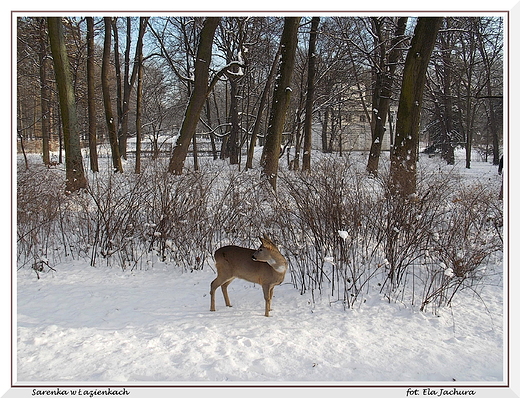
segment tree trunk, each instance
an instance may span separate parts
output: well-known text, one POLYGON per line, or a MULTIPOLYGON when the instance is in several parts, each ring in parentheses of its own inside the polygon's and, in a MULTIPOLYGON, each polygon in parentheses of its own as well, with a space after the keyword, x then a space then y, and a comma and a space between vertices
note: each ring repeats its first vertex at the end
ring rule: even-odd
POLYGON ((500 160, 499 145, 499 132, 500 128, 498 123, 496 114, 494 106, 494 99, 490 97, 492 97, 491 84, 489 78, 487 84, 488 95, 490 98, 488 99, 489 103, 488 102, 489 110, 489 128, 491 132, 493 148, 493 164, 498 165, 500 160))
POLYGON ((93 172, 99 172, 97 150, 97 127, 95 97, 95 65, 94 60, 95 56, 94 35, 94 22, 92 17, 86 17, 87 27, 87 102, 89 126, 89 143, 90 163, 90 167, 93 172))
POLYGON ((58 127, 58 135, 59 149, 58 162, 59 164, 63 164, 63 157, 64 147, 63 138, 62 123, 61 112, 62 111, 58 112, 58 123, 57 121, 58 127))
POLYGON ((40 49, 39 53, 40 69, 40 82, 41 102, 42 122, 41 120, 42 142, 42 147, 43 163, 47 166, 50 162, 50 150, 49 146, 50 136, 50 109, 49 105, 50 101, 50 90, 47 75, 49 58, 47 51, 47 39, 45 18, 41 18, 40 23, 40 49))
POLYGON ((253 169, 253 164, 254 150, 256 145, 258 134, 260 130, 262 116, 267 102, 270 88, 273 81, 281 53, 280 48, 279 48, 276 55, 272 65, 266 82, 260 100, 251 138, 247 156, 246 169, 253 169))
POLYGON ((493 151, 493 164, 498 165, 500 161, 499 144, 499 130, 500 132, 499 122, 496 114, 494 101, 497 99, 493 98, 492 85, 492 67, 493 61, 489 56, 483 36, 480 31, 481 31, 480 22, 477 20, 473 20, 476 26, 476 30, 478 33, 478 48, 484 62, 486 75, 486 91, 488 98, 488 106, 489 110, 488 117, 488 125, 492 137, 493 151))
POLYGON ((21 104, 22 106, 21 101, 18 101, 17 106, 17 133, 18 137, 20 140, 20 146, 24 160, 24 162, 26 170, 30 169, 29 168, 28 160, 27 155, 25 149, 23 132, 24 128, 22 115, 21 104))
POLYGON ((407 197, 416 192, 416 172, 417 152, 419 140, 419 128, 423 93, 426 80, 426 73, 431 55, 442 19, 438 17, 419 17, 410 48, 407 55, 404 67, 402 84, 397 118, 395 143, 391 156, 391 163, 390 172, 392 193, 407 197))
POLYGON ((229 78, 230 88, 230 96, 229 119, 231 126, 229 138, 227 142, 227 153, 230 159, 230 164, 239 164, 240 142, 239 134, 240 132, 239 118, 238 105, 238 92, 237 82, 235 77, 229 78))
POLYGON ((185 160, 188 152, 189 144, 195 132, 200 115, 208 94, 208 87, 209 69, 212 53, 212 47, 215 31, 220 21, 220 17, 208 17, 205 21, 201 31, 195 64, 195 79, 193 89, 184 117, 179 135, 169 163, 168 172, 176 174, 182 174, 185 160))
POLYGON ((326 105, 322 122, 322 135, 321 139, 322 143, 322 152, 324 153, 328 153, 332 151, 330 149, 329 151, 327 132, 328 134, 329 123, 329 119, 330 107, 326 105))
POLYGON ((276 187, 281 140, 292 89, 290 87, 294 65, 297 42, 297 36, 300 19, 300 17, 286 17, 280 44, 282 51, 279 72, 276 81, 268 128, 266 135, 266 140, 262 155, 261 163, 262 167, 262 177, 269 182, 274 191, 276 191, 276 187))
MULTIPOLYGON (((210 133, 210 138, 213 157, 213 161, 218 159, 218 152, 216 147, 215 136, 214 132, 210 130, 209 135, 210 133)), ((206 100, 206 105, 205 103, 206 109, 206 117, 208 126, 212 126, 212 121, 209 96, 206 100)))
POLYGON ((143 66, 142 43, 142 35, 144 35, 144 30, 146 27, 148 17, 140 17, 140 32, 139 36, 141 39, 141 45, 138 43, 136 51, 137 72, 136 107, 136 146, 135 173, 137 174, 141 172, 141 158, 142 122, 142 107, 143 85, 143 72, 144 66, 143 66))
POLYGON ((116 106, 117 120, 116 129, 118 138, 119 153, 121 157, 121 151, 119 143, 119 137, 121 129, 121 124, 123 117, 122 103, 123 93, 120 61, 119 40, 119 30, 117 26, 117 17, 113 17, 115 18, 111 18, 111 24, 112 32, 114 39, 113 52, 114 50, 114 63, 116 86, 116 106))
POLYGON ((192 138, 192 147, 193 151, 192 151, 194 166, 194 171, 199 171, 198 152, 196 136, 196 134, 194 134, 192 138))
POLYGON ((127 159, 127 144, 129 116, 130 98, 132 86, 130 80, 130 60, 131 38, 132 38, 131 31, 131 18, 126 16, 126 24, 127 28, 126 35, 126 42, 124 58, 123 90, 121 109, 122 109, 120 125, 120 129, 118 133, 120 154, 123 159, 127 159))
POLYGON ((444 109, 441 126, 442 130, 441 155, 448 165, 455 165, 455 158, 453 142, 453 102, 451 89, 452 87, 452 67, 451 53, 453 45, 452 41, 450 39, 451 35, 449 22, 450 18, 446 18, 446 33, 441 35, 442 61, 444 101, 443 100, 444 109))
POLYGON ((316 69, 315 63, 316 57, 315 53, 316 49, 317 30, 320 22, 320 17, 313 17, 311 21, 311 28, 309 40, 308 65, 307 92, 305 110, 304 136, 302 170, 305 171, 309 171, 311 166, 312 133, 312 115, 314 99, 314 89, 316 69))
POLYGON ((400 50, 399 42, 401 41, 405 32, 408 17, 402 17, 398 19, 395 33, 391 43, 391 49, 388 56, 388 63, 382 65, 384 69, 378 74, 380 81, 380 90, 373 106, 373 127, 372 142, 368 161, 367 170, 371 175, 377 175, 380 156, 387 118, 390 110, 390 103, 393 92, 392 86, 393 86, 395 72, 402 50, 400 50))
POLYGON ((141 172, 141 152, 142 144, 141 146, 142 134, 142 130, 141 126, 142 120, 141 113, 142 115, 142 100, 143 92, 142 75, 143 71, 142 60, 141 64, 138 68, 137 92, 136 103, 136 134, 135 173, 138 174, 141 172))
POLYGON ((70 69, 68 56, 66 50, 62 25, 60 17, 48 17, 48 25, 49 35, 58 91, 63 126, 65 150, 66 180, 66 192, 73 192, 87 186, 87 182, 85 177, 80 146, 80 139, 75 100, 70 69))
MULTIPOLYGON (((472 101, 474 81, 475 76, 474 72, 477 67, 476 63, 477 38, 475 34, 469 34, 466 40, 460 41, 463 57, 463 63, 464 77, 462 78, 464 82, 459 90, 464 86, 464 91, 457 93, 459 98, 465 98, 464 105, 459 111, 461 119, 461 123, 464 127, 466 168, 471 169, 472 149, 473 135, 475 116, 475 110, 478 108, 476 103, 472 101)), ((469 17, 469 30, 478 32, 478 28, 475 24, 478 17, 469 17)))
MULTIPOLYGON (((298 104, 296 109, 293 113, 292 122, 289 128, 291 135, 284 147, 283 151, 287 150, 287 162, 290 170, 300 171, 300 158, 303 139, 304 135, 302 133, 305 120, 303 116, 305 111, 306 93, 304 87, 306 82, 303 76, 300 80, 299 95, 298 104), (293 160, 290 160, 290 150, 291 146, 294 146, 295 152, 293 160)), ((305 72, 302 68, 302 74, 305 72)))
POLYGON ((104 107, 107 126, 112 155, 112 159, 114 172, 123 172, 122 164, 119 150, 117 134, 110 96, 109 77, 110 57, 111 35, 111 17, 104 17, 105 29, 104 47, 102 64, 101 77, 104 107))

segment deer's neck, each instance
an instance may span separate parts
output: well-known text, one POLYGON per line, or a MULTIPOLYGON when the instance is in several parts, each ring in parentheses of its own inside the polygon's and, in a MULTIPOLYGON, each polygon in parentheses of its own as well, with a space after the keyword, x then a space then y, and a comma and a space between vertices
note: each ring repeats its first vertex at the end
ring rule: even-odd
POLYGON ((272 258, 268 260, 268 264, 278 273, 285 273, 288 267, 287 262, 284 257, 281 254, 277 253, 272 258))

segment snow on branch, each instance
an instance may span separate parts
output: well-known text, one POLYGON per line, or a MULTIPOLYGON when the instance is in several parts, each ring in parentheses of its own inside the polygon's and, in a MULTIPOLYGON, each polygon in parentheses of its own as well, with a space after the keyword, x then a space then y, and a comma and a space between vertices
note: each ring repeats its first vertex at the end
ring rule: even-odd
POLYGON ((244 73, 240 74, 236 72, 232 72, 231 70, 234 66, 238 66, 240 69, 245 68, 245 64, 239 61, 233 61, 231 62, 225 66, 214 75, 208 87, 207 93, 209 96, 209 94, 213 89, 216 84, 224 74, 233 76, 240 76, 244 73))

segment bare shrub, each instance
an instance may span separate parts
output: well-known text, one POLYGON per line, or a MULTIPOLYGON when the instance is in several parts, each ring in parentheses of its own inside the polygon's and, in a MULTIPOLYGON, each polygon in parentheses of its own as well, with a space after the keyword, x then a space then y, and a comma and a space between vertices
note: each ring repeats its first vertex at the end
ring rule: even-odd
POLYGON ((420 170, 417 195, 407 198, 393 196, 388 188, 388 174, 383 167, 377 179, 369 179, 351 163, 337 158, 325 158, 316 164, 312 174, 286 173, 279 178, 279 194, 277 205, 278 234, 283 237, 284 246, 292 268, 292 282, 302 292, 326 291, 349 308, 364 294, 375 288, 390 300, 407 301, 423 310, 430 304, 437 306, 450 303, 456 291, 480 283, 485 268, 484 262, 502 249, 501 226, 501 208, 492 190, 485 183, 468 186, 461 183, 461 177, 452 171, 420 170))
POLYGON ((437 224, 441 222, 446 209, 445 203, 449 200, 459 181, 457 177, 451 173, 445 174, 434 172, 429 172, 422 170, 417 186, 417 193, 410 197, 404 197, 392 193, 388 173, 382 173, 380 179, 381 187, 384 193, 382 215, 380 227, 384 236, 383 247, 387 276, 381 290, 390 298, 395 295, 404 296, 410 277, 412 284, 412 290, 415 286, 414 271, 409 269, 422 261, 431 244, 432 234, 437 224))
POLYGON ((149 234, 150 244, 149 248, 155 250, 160 256, 163 261, 171 261, 188 269, 200 269, 206 258, 211 251, 211 245, 213 229, 209 224, 210 218, 208 201, 213 181, 207 175, 196 172, 191 172, 179 176, 168 173, 157 173, 151 180, 149 203, 144 207, 150 230, 149 234))
POLYGON ((140 214, 143 199, 146 195, 145 175, 129 175, 118 173, 111 173, 107 175, 94 175, 90 180, 87 190, 90 201, 84 203, 83 210, 88 216, 91 227, 89 229, 90 233, 85 237, 91 245, 90 256, 90 265, 95 265, 99 258, 105 259, 109 265, 114 261, 124 269, 139 262, 141 256, 136 236, 143 221, 140 214))
POLYGON ((93 265, 98 255, 110 262, 114 261, 123 268, 147 265, 155 261, 166 262, 173 262, 187 269, 200 269, 206 258, 211 242, 212 228, 208 228, 208 200, 212 181, 208 176, 195 172, 177 176, 161 170, 155 164, 145 168, 141 174, 115 174, 102 178, 95 178, 88 191, 92 200, 91 221, 95 229, 91 260, 93 265))
POLYGON ((289 262, 291 283, 302 292, 321 293, 349 308, 366 296, 378 293, 392 301, 407 302, 424 310, 450 304, 457 293, 466 288, 475 289, 485 283, 489 262, 502 251, 502 205, 487 182, 467 184, 453 171, 420 169, 417 194, 408 198, 394 197, 388 187, 388 171, 382 162, 378 178, 368 178, 361 165, 348 158, 325 156, 315 162, 312 173, 280 171, 277 195, 264 187, 252 170, 244 172, 223 163, 207 172, 188 172, 179 176, 165 172, 167 166, 158 160, 145 163, 141 174, 99 173, 90 176, 87 190, 66 196, 63 192, 64 174, 61 170, 33 167, 18 172, 17 213, 17 254, 19 267, 30 266, 37 274, 50 270, 66 258, 82 258, 94 265, 104 264, 129 269, 147 269, 157 263, 174 264, 190 272, 213 264, 213 253, 216 247, 231 243, 254 248, 257 236, 266 233, 271 236, 289 262))
POLYGON ((380 223, 378 211, 379 191, 372 180, 367 180, 350 162, 331 157, 316 164, 312 174, 284 174, 278 179, 281 183, 279 189, 285 196, 278 201, 279 209, 279 219, 284 221, 280 233, 284 239, 293 267, 293 281, 302 292, 317 290, 321 292, 328 286, 330 295, 350 307, 364 288, 368 288, 372 277, 378 273, 382 260, 379 249, 382 242, 382 233, 375 226, 380 223))
POLYGON ((57 240, 67 240, 63 228, 62 211, 66 208, 67 202, 62 183, 59 170, 51 170, 42 166, 28 170, 20 168, 17 173, 17 257, 18 266, 23 267, 28 264, 38 273, 50 268, 49 258, 53 256, 58 249, 57 240))
POLYGON ((461 289, 474 286, 480 283, 486 275, 487 269, 486 265, 492 254, 502 251, 502 242, 500 232, 496 225, 497 217, 501 219, 500 208, 497 204, 496 194, 489 188, 488 184, 479 183, 468 186, 461 186, 450 196, 443 212, 435 226, 429 250, 425 255, 429 256, 434 260, 428 269, 428 277, 425 281, 421 307, 423 311, 429 303, 433 306, 449 305, 457 292, 461 289))

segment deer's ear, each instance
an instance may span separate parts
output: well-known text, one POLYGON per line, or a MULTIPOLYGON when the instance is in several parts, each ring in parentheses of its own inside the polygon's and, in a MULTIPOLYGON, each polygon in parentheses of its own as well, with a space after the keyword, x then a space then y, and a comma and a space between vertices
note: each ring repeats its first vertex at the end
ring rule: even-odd
POLYGON ((263 235, 265 236, 259 238, 262 243, 262 246, 271 249, 277 249, 276 245, 268 238, 266 234, 263 235))

